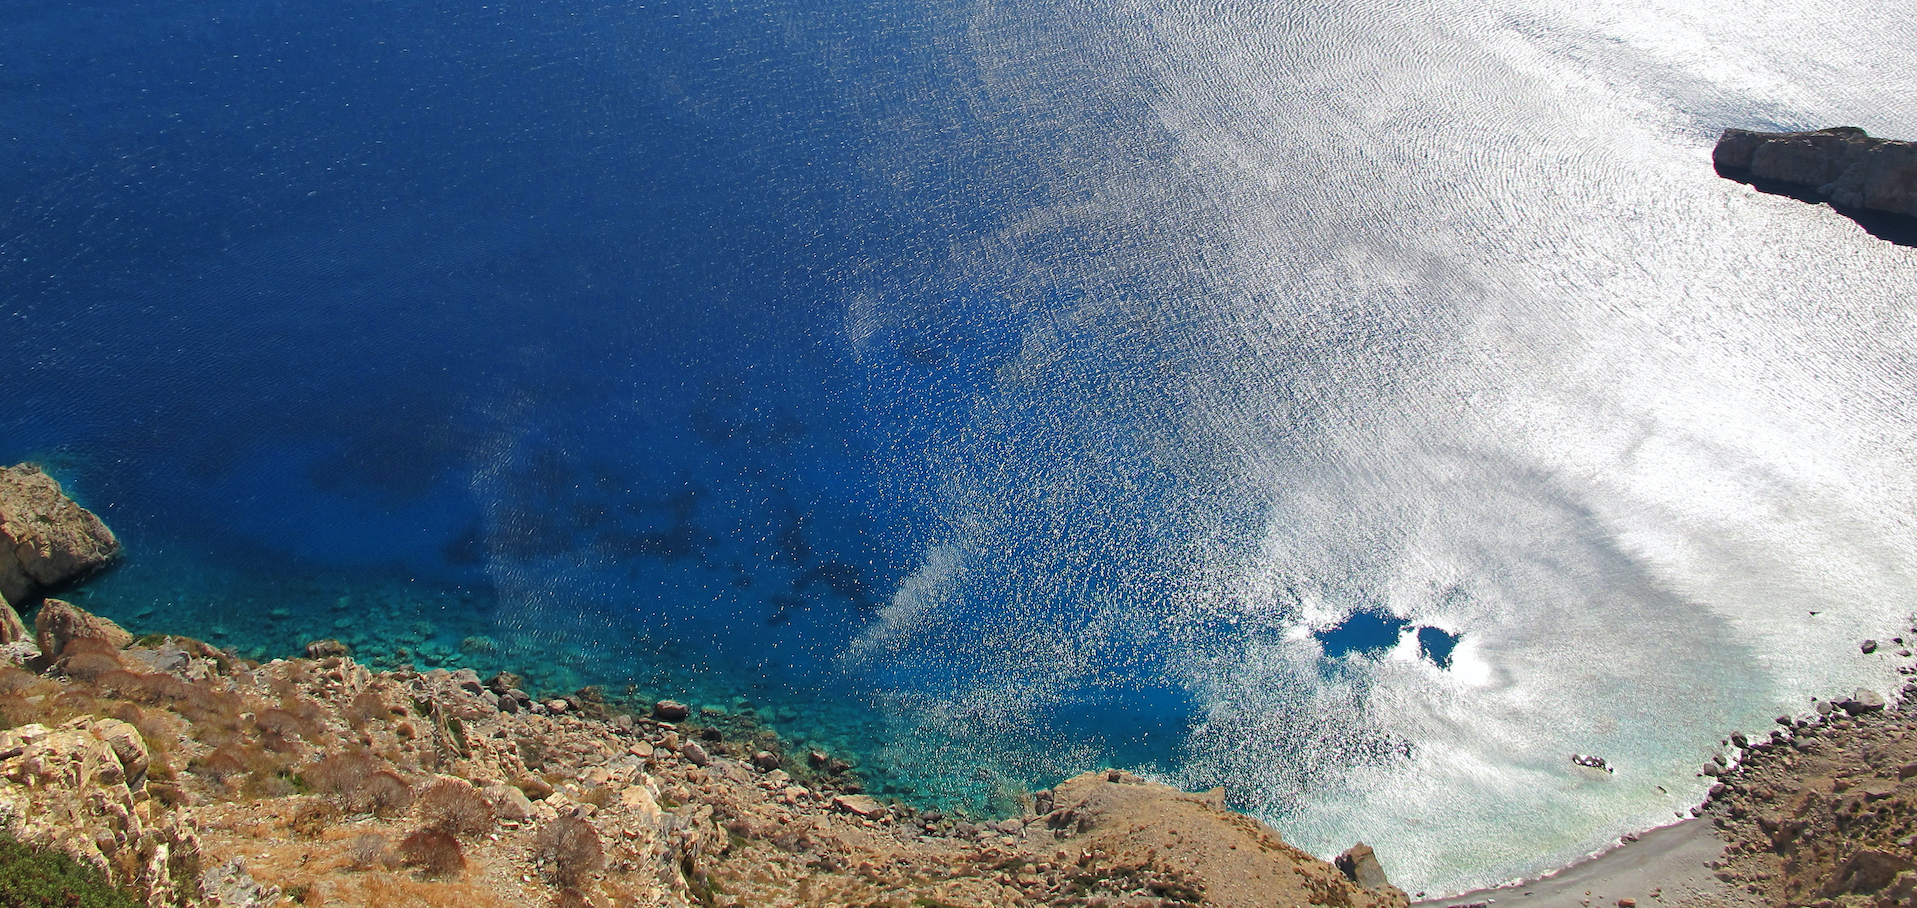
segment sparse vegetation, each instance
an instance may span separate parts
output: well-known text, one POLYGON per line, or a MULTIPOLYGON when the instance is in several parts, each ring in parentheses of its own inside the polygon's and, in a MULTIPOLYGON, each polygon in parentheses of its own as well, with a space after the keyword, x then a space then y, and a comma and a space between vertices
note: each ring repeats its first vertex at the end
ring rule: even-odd
POLYGON ((463 870, 466 863, 463 851, 456 837, 442 830, 427 827, 409 834, 401 843, 400 855, 404 864, 417 868, 425 877, 441 877, 456 874, 463 870))
POLYGON ((419 815, 431 828, 437 828, 457 836, 476 836, 491 831, 495 822, 494 810, 471 784, 459 779, 445 778, 432 783, 417 797, 416 804, 419 815))
POLYGON ((140 903, 127 893, 113 887, 95 870, 54 849, 25 844, 5 835, 0 835, 0 904, 15 908, 140 908, 140 903))
POLYGON ((586 881, 604 865, 603 847, 596 830, 586 821, 577 817, 562 816, 545 825, 536 836, 533 851, 535 857, 561 886, 572 887, 586 881))
POLYGON ((387 837, 378 833, 364 833, 355 837, 349 845, 346 853, 349 864, 354 870, 365 871, 392 865, 396 862, 387 837))

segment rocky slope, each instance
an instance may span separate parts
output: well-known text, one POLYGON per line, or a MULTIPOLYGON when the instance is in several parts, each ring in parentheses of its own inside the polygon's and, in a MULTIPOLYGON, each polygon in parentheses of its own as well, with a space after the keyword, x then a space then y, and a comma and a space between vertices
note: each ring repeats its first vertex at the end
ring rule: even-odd
POLYGON ((1865 690, 1836 703, 1819 703, 1808 715, 1779 717, 1779 727, 1767 739, 1750 741, 1742 764, 1726 776, 1703 811, 1728 846, 1716 868, 1718 879, 1768 905, 1874 908, 1917 905, 1917 710, 1886 706, 1884 699, 1865 690))

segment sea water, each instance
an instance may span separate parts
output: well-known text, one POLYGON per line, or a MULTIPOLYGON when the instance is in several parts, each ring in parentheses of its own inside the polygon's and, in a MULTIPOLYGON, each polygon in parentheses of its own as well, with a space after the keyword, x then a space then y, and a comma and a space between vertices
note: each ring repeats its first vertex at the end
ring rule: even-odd
POLYGON ((261 659, 338 636, 372 664, 519 671, 540 694, 590 685, 758 718, 796 742, 856 755, 878 793, 989 812, 1076 770, 1115 763, 1228 797, 1320 855, 1366 840, 1407 890, 1455 891, 1555 868, 1695 804, 1721 739, 1823 696, 1894 685, 1890 649, 1866 657, 1856 640, 1909 633, 1917 578, 1917 429, 1907 406, 1917 372, 1917 254, 1834 212, 1718 178, 1708 156, 1719 129, 1853 126, 1917 139, 1917 10, 1875 2, 1421 1, 1398 3, 603 2, 95 0, 0 9, 0 316, 0 459, 42 461, 127 540, 126 563, 74 597, 135 629, 193 633, 261 659), (1604 756, 1615 775, 1578 771, 1570 753, 1604 756))

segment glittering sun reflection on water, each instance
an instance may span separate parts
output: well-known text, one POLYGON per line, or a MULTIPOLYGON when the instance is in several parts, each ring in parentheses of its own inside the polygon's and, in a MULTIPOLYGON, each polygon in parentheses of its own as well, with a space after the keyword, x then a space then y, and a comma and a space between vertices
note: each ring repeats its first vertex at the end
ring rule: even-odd
POLYGON ((944 680, 967 720, 1038 735, 1073 726, 1031 702, 1103 696, 1123 676, 1188 691, 1198 717, 1158 770, 1192 787, 1215 785, 1322 855, 1364 839, 1413 890, 1453 891, 1551 869, 1682 811, 1704 788, 1694 769, 1733 728, 1754 729, 1819 692, 1893 683, 1888 663, 1860 656, 1854 641, 1908 624, 1917 569, 1917 425, 1901 405, 1914 381, 1917 250, 1884 243, 1830 212, 1719 180, 1708 160, 1719 127, 1859 123, 1886 136, 1917 132, 1917 80, 1896 62, 1917 48, 1917 13, 1862 14, 1843 5, 1432 3, 1356 8, 1332 4, 1150 5, 1074 21, 1074 53, 1022 41, 1030 24, 1008 9, 983 8, 971 22, 972 49, 1005 94, 1035 93, 1086 71, 1085 92, 1147 99, 1141 121, 1078 123, 1071 196, 965 248, 956 266, 970 281, 1024 281, 1046 314, 970 417, 991 437, 1044 437, 1044 446, 973 450, 946 488, 953 538, 930 554, 854 651, 915 663, 904 686, 925 684, 924 661, 958 667, 944 680), (1405 643, 1333 656, 1316 633, 1369 610, 1458 635, 1449 667, 1405 643), (1575 773, 1567 754, 1600 753, 1620 770, 1604 781, 1575 773), (1101 406, 1085 425, 1060 425, 1050 400, 1101 406), (1039 556, 1021 549, 1034 525, 1063 528, 1039 556), (1094 360, 1098 391, 1070 391, 1094 360), (1034 496, 1077 481, 1096 491, 1034 496))

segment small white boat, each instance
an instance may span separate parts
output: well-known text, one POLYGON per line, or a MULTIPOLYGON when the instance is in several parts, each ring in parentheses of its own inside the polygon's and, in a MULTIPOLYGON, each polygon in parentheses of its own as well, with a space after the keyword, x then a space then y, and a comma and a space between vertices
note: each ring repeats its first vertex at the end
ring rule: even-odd
POLYGON ((1570 758, 1573 764, 1582 768, 1599 771, 1609 775, 1615 772, 1603 758, 1592 755, 1579 754, 1572 754, 1570 758))

